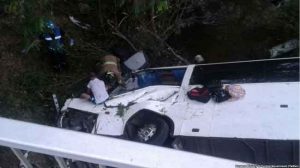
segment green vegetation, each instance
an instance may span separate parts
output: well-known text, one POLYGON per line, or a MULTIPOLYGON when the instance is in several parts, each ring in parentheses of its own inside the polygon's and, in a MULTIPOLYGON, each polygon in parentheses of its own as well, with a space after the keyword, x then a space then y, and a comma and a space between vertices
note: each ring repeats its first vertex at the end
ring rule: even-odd
MULTIPOLYGON (((251 1, 239 1, 233 0, 221 1, 169 0, 90 0, 86 1, 72 0, 63 1, 53 0, 25 0, 0 0, 0 4, 3 8, 4 14, 0 14, 0 30, 3 34, 0 38, 0 68, 1 72, 0 79, 0 106, 1 116, 47 124, 53 124, 54 110, 52 99, 52 93, 57 93, 61 104, 67 96, 76 95, 83 90, 88 72, 92 70, 100 57, 110 52, 111 47, 121 47, 133 50, 145 50, 153 66, 181 65, 187 60, 192 61, 195 53, 201 48, 208 61, 236 59, 240 57, 232 58, 222 57, 223 53, 235 56, 232 49, 239 48, 239 44, 248 41, 244 45, 257 51, 259 56, 261 49, 266 50, 273 45, 283 42, 291 38, 298 37, 299 21, 299 1, 291 0, 281 7, 277 7, 266 1, 255 0, 251 1), (46 18, 50 18, 66 31, 66 45, 69 37, 75 39, 75 47, 65 46, 68 53, 69 70, 58 74, 54 72, 49 64, 46 52, 42 45, 34 45, 27 55, 21 54, 22 50, 33 42, 43 30, 42 21, 46 18), (68 16, 73 16, 83 22, 91 25, 91 29, 87 30, 82 29, 70 22, 68 16), (185 40, 174 38, 182 36, 182 31, 190 30, 197 25, 195 33, 185 38, 193 40, 193 46, 185 40), (198 31, 203 31, 204 36, 196 39, 198 31), (214 46, 213 53, 206 51, 210 46, 214 46), (222 49, 211 44, 222 46, 222 42, 226 44, 222 49)), ((239 50, 246 51, 246 47, 239 50)))
MULTIPOLYGON (((87 75, 102 56, 110 52, 111 47, 121 47, 133 50, 145 50, 153 66, 183 65, 187 60, 192 62, 195 55, 201 53, 208 62, 239 60, 243 59, 266 58, 265 52, 271 47, 293 38, 299 38, 299 0, 287 0, 285 4, 279 7, 274 6, 270 1, 254 0, 230 0, 224 1, 208 0, 73 0, 0 0, 0 116, 50 125, 54 125, 54 117, 55 111, 52 100, 52 94, 56 92, 61 106, 67 97, 76 96, 85 89, 87 75), (67 37, 64 42, 68 43, 68 38, 72 38, 76 41, 73 47, 65 45, 68 55, 69 69, 61 73, 54 73, 49 63, 44 46, 32 43, 43 30, 42 21, 46 18, 50 18, 65 31, 67 37), (70 22, 68 16, 73 16, 83 22, 91 25, 91 29, 87 30, 82 29, 70 22), (30 52, 25 56, 21 51, 27 46, 31 48, 30 52)), ((15 159, 11 153, 0 156, 0 165, 14 165, 6 161, 15 159)), ((117 115, 123 116, 127 108, 120 104, 117 115)), ((39 167, 53 167, 47 158, 39 167)), ((6 149, 0 149, 0 153, 5 153, 6 149)), ((44 160, 38 157, 36 161, 44 160)))

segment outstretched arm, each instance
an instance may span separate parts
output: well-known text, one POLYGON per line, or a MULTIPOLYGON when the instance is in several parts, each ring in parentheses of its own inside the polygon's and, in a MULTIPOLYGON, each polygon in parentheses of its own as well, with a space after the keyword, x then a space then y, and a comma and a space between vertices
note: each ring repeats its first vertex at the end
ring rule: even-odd
POLYGON ((30 45, 22 50, 22 53, 26 55, 27 55, 30 50, 34 47, 39 45, 41 41, 40 39, 35 39, 30 45))

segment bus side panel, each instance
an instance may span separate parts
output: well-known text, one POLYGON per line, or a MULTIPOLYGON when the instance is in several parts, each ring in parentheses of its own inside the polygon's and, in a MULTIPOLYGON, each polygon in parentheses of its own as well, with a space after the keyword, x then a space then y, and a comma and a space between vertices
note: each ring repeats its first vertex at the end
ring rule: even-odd
POLYGON ((213 156, 235 160, 245 162, 256 164, 260 164, 285 165, 299 165, 299 140, 267 140, 249 139, 227 138, 220 138, 198 137, 179 137, 180 141, 183 145, 183 149, 187 151, 213 156))

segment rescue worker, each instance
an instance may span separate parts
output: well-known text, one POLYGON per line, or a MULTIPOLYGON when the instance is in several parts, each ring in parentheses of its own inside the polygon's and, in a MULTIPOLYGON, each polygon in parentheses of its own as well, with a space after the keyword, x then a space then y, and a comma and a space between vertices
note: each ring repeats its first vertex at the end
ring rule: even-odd
POLYGON ((100 104, 104 102, 109 96, 107 92, 107 89, 104 82, 96 77, 96 74, 92 72, 90 75, 90 80, 87 86, 87 92, 82 94, 81 93, 81 98, 88 100, 95 104, 100 104))
POLYGON ((64 32, 50 20, 46 20, 44 23, 44 26, 45 32, 40 35, 40 39, 44 41, 47 47, 47 50, 54 67, 55 70, 60 71, 66 68, 66 53, 64 47, 62 37, 63 39, 64 32))
POLYGON ((97 65, 99 74, 105 81, 107 83, 111 86, 113 87, 114 86, 117 84, 123 85, 123 83, 120 68, 120 59, 117 57, 113 55, 107 55, 105 56, 104 56, 100 64, 97 65))
POLYGON ((60 71, 62 71, 65 67, 66 69, 66 53, 64 47, 63 40, 64 32, 50 20, 46 20, 43 24, 43 29, 44 33, 40 34, 39 39, 34 40, 26 49, 22 50, 23 53, 26 54, 28 53, 30 49, 37 45, 42 41, 45 43, 47 50, 48 54, 53 65, 55 70, 60 71))

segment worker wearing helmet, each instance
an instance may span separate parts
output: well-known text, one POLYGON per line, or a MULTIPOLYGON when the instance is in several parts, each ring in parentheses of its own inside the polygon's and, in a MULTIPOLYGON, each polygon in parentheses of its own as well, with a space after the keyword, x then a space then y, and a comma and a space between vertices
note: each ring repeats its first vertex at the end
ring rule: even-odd
POLYGON ((117 85, 118 84, 123 84, 120 69, 120 59, 117 57, 113 55, 107 55, 103 57, 101 63, 97 65, 98 67, 99 76, 101 76, 108 85, 112 86, 112 87, 117 85))
POLYGON ((26 54, 30 51, 29 50, 42 41, 45 43, 47 50, 48 54, 53 65, 55 70, 60 71, 66 67, 66 54, 63 43, 63 38, 64 34, 62 30, 57 26, 55 25, 53 21, 49 20, 45 20, 43 23, 43 33, 38 37, 40 38, 35 40, 25 49, 21 51, 25 54, 26 54))
POLYGON ((48 53, 49 54, 55 69, 59 71, 60 71, 65 68, 66 64, 66 54, 65 52, 62 38, 64 34, 62 30, 53 23, 54 22, 50 20, 46 20, 44 23, 44 32, 40 35, 40 39, 44 41, 47 47, 48 53))

